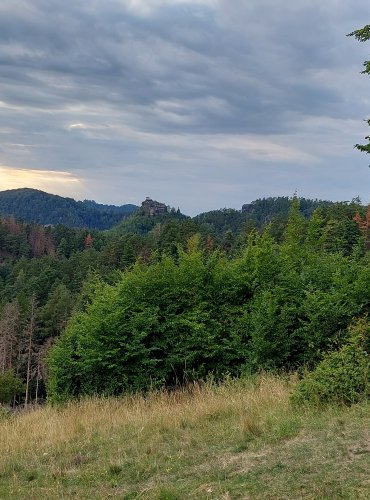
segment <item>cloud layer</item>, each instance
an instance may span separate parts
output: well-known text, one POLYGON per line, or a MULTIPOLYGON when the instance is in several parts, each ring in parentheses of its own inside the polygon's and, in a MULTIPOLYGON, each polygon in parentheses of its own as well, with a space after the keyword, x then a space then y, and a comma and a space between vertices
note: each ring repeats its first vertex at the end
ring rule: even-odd
MULTIPOLYGON (((361 0, 354 6, 343 0, 302 0, 293 4, 280 0, 170 0, 101 0, 65 2, 54 0, 1 0, 0 12, 0 164, 16 171, 65 172, 67 178, 78 179, 84 190, 80 195, 108 203, 140 202, 147 194, 192 213, 227 206, 237 207, 259 196, 290 195, 297 189, 302 196, 348 199, 358 194, 368 201, 367 160, 352 148, 367 132, 363 119, 370 109, 368 94, 369 81, 360 74, 362 61, 367 58, 368 47, 345 37, 347 33, 370 21, 370 4, 361 0)), ((6 189, 4 167, 0 172, 0 189, 6 189)), ((60 194, 61 184, 57 182, 49 190, 60 194)), ((38 183, 43 174, 39 173, 34 179, 38 183)), ((29 175, 22 184, 31 182, 29 175)))

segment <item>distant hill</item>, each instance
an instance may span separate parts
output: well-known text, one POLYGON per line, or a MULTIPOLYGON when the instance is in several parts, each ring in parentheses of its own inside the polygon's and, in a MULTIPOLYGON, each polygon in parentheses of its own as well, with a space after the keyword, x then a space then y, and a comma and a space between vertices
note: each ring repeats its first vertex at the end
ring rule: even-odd
MULTIPOLYGON (((120 206, 99 204, 92 200, 77 201, 73 199, 50 194, 34 189, 25 188, 4 191, 0 191, 0 215, 12 215, 27 222, 34 222, 44 225, 53 225, 62 224, 69 227, 106 230, 111 228, 115 234, 147 234, 157 224, 174 220, 191 219, 177 211, 171 209, 164 204, 147 198, 142 204, 141 208, 132 204, 127 204, 120 206)), ((285 197, 272 197, 259 199, 244 205, 241 210, 231 209, 223 209, 202 213, 192 218, 193 222, 201 228, 207 227, 211 232, 220 236, 228 230, 237 233, 244 227, 252 226, 261 228, 271 221, 279 222, 283 226, 287 219, 291 203, 291 198, 285 197)), ((328 201, 300 198, 300 212, 308 219, 317 207, 328 207, 334 203, 328 201)))
POLYGON ((111 228, 111 233, 118 236, 131 235, 147 235, 156 225, 160 224, 164 225, 175 221, 180 222, 192 219, 178 211, 173 210, 173 209, 166 212, 158 213, 151 215, 145 210, 145 201, 139 211, 124 219, 118 224, 111 228))
MULTIPOLYGON (((221 235, 227 230, 237 233, 245 225, 253 225, 258 228, 264 227, 267 223, 279 220, 282 224, 287 220, 292 200, 290 197, 270 197, 258 199, 248 204, 243 205, 242 210, 238 210, 226 208, 203 213, 193 218, 194 221, 201 224, 206 224, 215 231, 216 234, 221 235)), ((317 207, 327 207, 333 205, 333 202, 328 201, 299 198, 300 206, 300 211, 303 216, 309 218, 317 207)))
POLYGON ((80 201, 51 194, 35 189, 24 188, 20 189, 0 191, 0 215, 12 215, 27 222, 35 222, 44 225, 53 225, 62 224, 71 227, 87 227, 93 229, 107 229, 119 223, 124 218, 137 211, 138 207, 132 204, 127 204, 119 206, 99 204, 93 201, 88 200, 80 201))
MULTIPOLYGON (((261 229, 269 223, 274 225, 273 233, 276 238, 282 235, 287 221, 292 199, 288 197, 271 197, 258 199, 248 204, 244 204, 241 210, 226 208, 202 213, 192 218, 183 214, 178 210, 166 208, 165 204, 154 201, 148 198, 143 202, 140 209, 111 228, 111 233, 115 235, 146 235, 158 224, 162 225, 162 233, 165 227, 174 227, 178 223, 187 221, 188 226, 192 222, 195 231, 205 234, 211 234, 222 238, 228 231, 235 235, 243 229, 247 232, 253 228, 261 229)), ((317 207, 326 208, 336 205, 332 202, 323 200, 299 198, 301 214, 308 219, 317 207)))
MULTIPOLYGON (((242 207, 242 212, 255 219, 258 224, 262 225, 269 221, 272 217, 277 215, 282 216, 287 216, 291 206, 292 198, 284 196, 280 197, 276 197, 260 198, 248 204, 244 204, 242 207)), ((309 218, 315 209, 320 207, 333 205, 332 201, 313 199, 308 199, 301 197, 299 200, 300 212, 304 217, 309 218)))

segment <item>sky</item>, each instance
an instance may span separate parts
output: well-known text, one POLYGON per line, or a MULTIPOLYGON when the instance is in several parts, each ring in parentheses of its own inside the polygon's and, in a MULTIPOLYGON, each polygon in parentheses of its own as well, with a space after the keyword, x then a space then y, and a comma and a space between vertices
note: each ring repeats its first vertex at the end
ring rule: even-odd
POLYGON ((108 0, 0 0, 0 190, 30 187, 65 196, 110 204, 141 203, 147 195, 191 215, 225 207, 237 208, 260 197, 297 195, 309 198, 349 200, 359 195, 364 203, 370 202, 370 180, 369 157, 353 148, 370 133, 365 120, 370 117, 370 78, 361 73, 363 61, 369 59, 370 42, 361 43, 345 35, 370 23, 370 2, 365 0, 108 0))

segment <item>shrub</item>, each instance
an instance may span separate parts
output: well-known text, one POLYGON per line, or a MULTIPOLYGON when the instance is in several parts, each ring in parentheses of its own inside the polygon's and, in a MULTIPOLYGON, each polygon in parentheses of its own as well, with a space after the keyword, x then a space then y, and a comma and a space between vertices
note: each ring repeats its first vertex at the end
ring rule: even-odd
POLYGON ((16 376, 12 370, 8 370, 1 374, 0 375, 0 404, 9 404, 15 396, 23 392, 24 387, 21 379, 16 376))
POLYGON ((360 319, 349 330, 349 338, 347 343, 339 350, 326 355, 313 372, 307 374, 299 383, 293 396, 293 401, 298 402, 308 401, 315 404, 336 403, 352 404, 368 398, 370 394, 370 323, 365 319, 360 319))

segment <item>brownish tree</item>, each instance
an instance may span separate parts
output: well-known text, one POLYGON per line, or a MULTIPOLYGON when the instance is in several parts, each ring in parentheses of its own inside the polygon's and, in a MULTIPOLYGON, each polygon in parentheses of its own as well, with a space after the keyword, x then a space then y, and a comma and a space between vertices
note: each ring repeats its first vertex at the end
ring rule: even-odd
POLYGON ((26 356, 27 362, 26 379, 25 402, 25 406, 29 405, 30 397, 30 384, 32 376, 32 368, 34 340, 35 333, 36 327, 36 322, 37 302, 35 294, 32 295, 31 304, 30 315, 28 323, 26 328, 27 338, 27 345, 26 356))
POLYGON ((85 237, 84 243, 84 247, 85 249, 92 248, 93 244, 93 238, 90 233, 85 237))
POLYGON ((20 225, 13 216, 9 216, 2 218, 1 222, 8 230, 11 234, 19 235, 21 232, 21 227, 20 225))
POLYGON ((366 213, 364 218, 361 217, 359 213, 356 213, 354 219, 358 226, 362 234, 363 235, 365 248, 368 250, 370 249, 370 205, 369 205, 366 213))
POLYGON ((46 233, 44 228, 40 226, 36 225, 32 225, 29 230, 28 241, 32 248, 33 255, 36 257, 41 257, 45 255, 55 255, 55 248, 51 238, 50 232, 46 233))
POLYGON ((20 309, 17 301, 5 304, 0 315, 0 369, 2 373, 13 368, 17 362, 17 358, 19 339, 20 319, 20 309))

